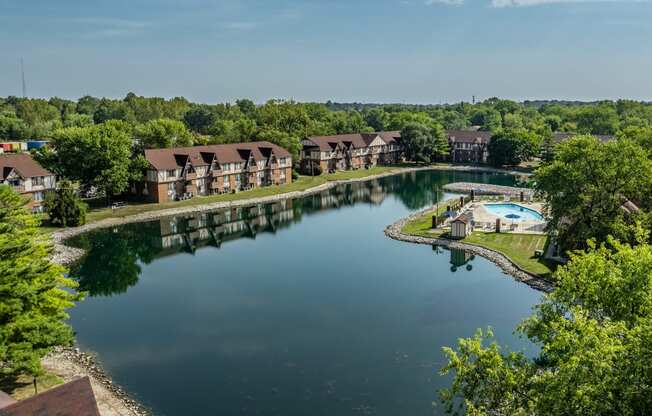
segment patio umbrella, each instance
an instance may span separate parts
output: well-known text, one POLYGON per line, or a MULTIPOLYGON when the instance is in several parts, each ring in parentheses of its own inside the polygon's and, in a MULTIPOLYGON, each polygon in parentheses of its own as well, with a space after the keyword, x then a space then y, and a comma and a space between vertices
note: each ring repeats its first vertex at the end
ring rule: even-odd
POLYGON ((522 216, 512 213, 505 215, 505 219, 506 218, 512 219, 512 226, 514 223, 514 219, 517 219, 521 217, 522 216))

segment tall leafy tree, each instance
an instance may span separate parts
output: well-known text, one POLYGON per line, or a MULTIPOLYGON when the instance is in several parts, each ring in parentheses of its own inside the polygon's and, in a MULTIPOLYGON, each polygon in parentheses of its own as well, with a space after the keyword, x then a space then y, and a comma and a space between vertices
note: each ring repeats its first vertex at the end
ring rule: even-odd
POLYGON ((431 133, 434 139, 433 148, 434 149, 432 161, 439 160, 445 160, 450 154, 450 148, 447 134, 443 127, 439 123, 434 123, 431 128, 431 133))
POLYGON ((535 173, 536 189, 545 198, 547 214, 550 218, 549 231, 555 235, 562 248, 569 250, 586 247, 586 240, 595 239, 600 242, 606 240, 607 236, 612 235, 623 241, 631 241, 636 234, 636 214, 628 214, 621 207, 626 200, 634 201, 641 209, 648 210, 650 206, 650 198, 648 194, 652 179, 652 164, 643 149, 632 141, 626 139, 604 143, 591 136, 579 136, 556 146, 554 161, 539 168, 535 173))
POLYGON ((66 310, 74 305, 74 301, 81 299, 69 289, 75 289, 75 283, 64 276, 65 269, 48 261, 54 249, 45 235, 39 231, 37 218, 26 211, 23 198, 5 185, 0 186, 0 377, 13 377, 23 374, 38 376, 41 372, 41 358, 57 345, 69 345, 73 340, 72 330, 65 322, 68 318, 66 310))
POLYGON ((119 194, 127 188, 131 174, 132 140, 129 126, 119 121, 113 120, 102 124, 85 127, 74 127, 59 129, 53 136, 51 143, 56 152, 45 149, 37 155, 37 159, 49 168, 58 174, 74 180, 80 181, 83 185, 90 185, 95 186, 106 191, 108 199, 115 194, 119 194))
POLYGON ((555 275, 556 289, 535 308, 535 313, 520 325, 519 331, 540 347, 538 356, 530 358, 521 353, 503 351, 495 342, 491 343, 491 330, 484 334, 481 330, 472 338, 460 340, 457 349, 444 348, 449 360, 442 372, 454 372, 452 386, 442 392, 442 400, 448 413, 482 415, 641 415, 652 413, 652 360, 650 354, 652 339, 652 248, 646 244, 632 247, 611 241, 609 246, 590 245, 587 251, 573 254, 568 265, 561 267, 555 275))
POLYGON ((381 108, 374 108, 364 114, 364 118, 367 125, 368 125, 375 131, 384 131, 389 122, 389 118, 386 112, 381 108))
POLYGON ((433 137, 432 130, 427 126, 423 124, 412 122, 405 125, 401 131, 401 137, 405 147, 406 158, 418 162, 427 163, 431 162, 436 153, 435 140, 433 137))
POLYGON ((139 148, 144 149, 180 147, 189 146, 193 144, 192 136, 183 123, 177 120, 165 119, 151 120, 143 124, 136 126, 134 130, 134 136, 139 148))

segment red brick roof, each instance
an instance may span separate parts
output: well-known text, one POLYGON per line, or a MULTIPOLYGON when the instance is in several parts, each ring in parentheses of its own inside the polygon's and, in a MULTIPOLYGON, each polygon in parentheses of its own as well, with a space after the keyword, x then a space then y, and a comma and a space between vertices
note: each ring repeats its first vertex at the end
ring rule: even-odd
POLYGON ((245 162, 249 159, 249 155, 253 155, 254 160, 258 161, 267 159, 272 151, 276 157, 290 157, 291 155, 287 150, 277 145, 267 142, 249 142, 245 143, 212 145, 177 148, 151 149, 145 150, 145 157, 155 169, 159 170, 174 169, 185 166, 186 161, 189 157, 190 163, 194 166, 204 166, 209 165, 210 154, 215 155, 219 163, 245 162))
POLYGON ((99 411, 91 385, 88 377, 83 377, 53 388, 37 395, 9 405, 0 409, 0 416, 100 416, 99 411))
POLYGON ((54 174, 39 165, 29 154, 0 154, 0 180, 4 180, 9 173, 14 170, 21 176, 24 178, 28 178, 38 176, 50 176, 54 174))
POLYGON ((482 131, 456 130, 447 130, 447 134, 450 140, 454 140, 455 142, 470 143, 480 142, 481 143, 487 143, 491 140, 492 132, 482 131))
POLYGON ((387 144, 394 144, 400 137, 400 131, 390 131, 388 132, 356 133, 324 136, 313 136, 306 139, 322 151, 329 151, 335 148, 337 144, 341 143, 348 147, 350 145, 354 148, 363 148, 368 147, 378 136, 387 144))

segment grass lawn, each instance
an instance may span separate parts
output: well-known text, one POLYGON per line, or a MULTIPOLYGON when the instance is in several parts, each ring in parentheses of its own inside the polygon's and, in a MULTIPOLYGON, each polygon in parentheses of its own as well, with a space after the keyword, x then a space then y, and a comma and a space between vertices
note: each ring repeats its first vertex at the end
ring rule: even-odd
MULTIPOLYGON (((0 389, 10 395, 16 400, 22 400, 35 395, 35 392, 32 377, 25 376, 21 376, 14 380, 8 380, 0 381, 0 389)), ((64 382, 58 375, 47 372, 45 374, 37 378, 37 389, 39 393, 43 392, 64 382)))
POLYGON ((542 259, 534 257, 534 250, 544 250, 547 243, 547 235, 533 234, 493 233, 476 232, 462 240, 463 242, 491 249, 499 252, 505 255, 520 267, 529 272, 535 274, 548 278, 552 273, 554 266, 542 259))
POLYGON ((251 199, 304 190, 332 181, 354 179, 396 171, 397 167, 378 166, 367 170, 342 171, 331 174, 325 174, 318 176, 301 176, 292 183, 287 185, 263 187, 247 191, 243 191, 233 194, 228 194, 208 196, 198 196, 189 200, 181 201, 175 201, 157 204, 151 203, 129 203, 126 207, 114 210, 110 208, 100 208, 88 210, 87 219, 88 223, 94 222, 113 217, 124 217, 145 212, 220 202, 251 199))
MULTIPOLYGON (((505 255, 520 267, 529 272, 546 278, 550 277, 554 266, 544 260, 534 257, 535 250, 544 250, 547 242, 547 236, 538 234, 489 233, 475 232, 462 241, 466 243, 492 249, 505 255)), ((424 237, 429 237, 433 238, 442 236, 445 232, 441 230, 431 230, 432 216, 435 210, 433 209, 405 225, 402 229, 402 233, 424 237)), ((439 212, 445 210, 446 202, 440 203, 439 212)))
POLYGON ((401 230, 402 233, 424 237, 434 237, 442 234, 444 232, 438 232, 432 229, 432 218, 436 210, 438 215, 444 213, 449 202, 457 201, 459 198, 453 198, 446 201, 440 202, 438 210, 434 209, 434 208, 423 215, 405 224, 401 230))

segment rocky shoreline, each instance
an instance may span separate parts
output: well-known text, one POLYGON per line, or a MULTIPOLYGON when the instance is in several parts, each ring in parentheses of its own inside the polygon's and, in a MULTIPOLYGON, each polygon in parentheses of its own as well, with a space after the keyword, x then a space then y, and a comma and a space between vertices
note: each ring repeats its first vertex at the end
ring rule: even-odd
POLYGON ((43 359, 43 367, 49 371, 59 376, 67 382, 79 376, 88 376, 90 380, 102 416, 146 416, 152 414, 150 410, 145 408, 138 402, 132 399, 126 391, 114 383, 98 363, 93 355, 83 352, 79 348, 59 347, 49 354, 43 359))
POLYGON ((433 208, 427 208, 401 219, 386 227, 384 231, 385 235, 395 240, 417 244, 438 245, 455 249, 461 249, 485 258, 495 264, 506 274, 510 275, 516 280, 526 284, 534 289, 547 293, 552 291, 554 286, 551 282, 539 276, 530 273, 522 269, 503 254, 493 250, 453 240, 438 238, 430 238, 410 235, 402 233, 402 228, 409 222, 431 211, 433 208))

